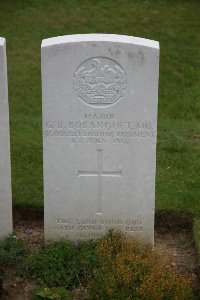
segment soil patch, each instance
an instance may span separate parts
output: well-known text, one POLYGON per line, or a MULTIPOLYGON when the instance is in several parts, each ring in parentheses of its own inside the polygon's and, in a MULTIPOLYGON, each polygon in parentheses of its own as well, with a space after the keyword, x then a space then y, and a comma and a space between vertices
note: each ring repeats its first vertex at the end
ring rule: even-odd
MULTIPOLYGON (((165 214, 156 216, 155 225, 155 248, 162 252, 164 256, 166 254, 170 256, 173 265, 178 273, 188 273, 191 275, 193 282, 193 287, 195 294, 199 296, 200 300, 200 289, 199 270, 197 262, 197 255, 196 253, 192 235, 192 224, 188 217, 183 217, 175 215, 168 215, 165 214)), ((15 209, 14 212, 14 232, 17 238, 25 240, 31 254, 33 254, 39 250, 43 245, 44 232, 43 229, 43 212, 35 210, 15 209)), ((37 286, 35 283, 25 280, 18 275, 15 268, 8 268, 4 270, 8 275, 4 287, 5 291, 0 299, 4 300, 29 300, 33 289, 37 286)), ((81 288, 74 290, 74 299, 79 300, 83 299, 81 288)))

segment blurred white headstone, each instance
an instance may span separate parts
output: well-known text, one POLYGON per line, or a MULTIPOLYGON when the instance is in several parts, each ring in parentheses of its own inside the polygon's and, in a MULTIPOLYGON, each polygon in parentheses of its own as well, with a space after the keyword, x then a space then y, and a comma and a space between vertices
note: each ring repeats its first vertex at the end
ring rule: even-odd
POLYGON ((0 38, 0 239, 5 239, 8 235, 12 233, 12 211, 11 178, 11 174, 10 151, 10 143, 9 120, 8 95, 7 70, 6 47, 6 42, 4 38, 0 38))

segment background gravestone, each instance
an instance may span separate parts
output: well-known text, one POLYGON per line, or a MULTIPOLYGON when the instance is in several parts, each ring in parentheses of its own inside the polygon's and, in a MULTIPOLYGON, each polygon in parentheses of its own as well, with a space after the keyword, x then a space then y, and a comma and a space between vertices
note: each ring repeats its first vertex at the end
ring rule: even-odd
POLYGON ((3 239, 9 235, 12 231, 12 211, 11 188, 11 176, 10 153, 10 144, 9 121, 8 96, 7 83, 7 71, 6 48, 6 42, 4 38, 0 38, 0 239, 3 239))
POLYGON ((155 186, 156 150, 157 118, 158 78, 159 70, 159 43, 154 41, 126 36, 99 34, 65 36, 44 40, 42 44, 43 119, 44 176, 45 218, 45 238, 47 242, 66 238, 70 240, 99 238, 109 229, 114 227, 138 238, 142 241, 153 244, 154 240, 154 208, 155 186))

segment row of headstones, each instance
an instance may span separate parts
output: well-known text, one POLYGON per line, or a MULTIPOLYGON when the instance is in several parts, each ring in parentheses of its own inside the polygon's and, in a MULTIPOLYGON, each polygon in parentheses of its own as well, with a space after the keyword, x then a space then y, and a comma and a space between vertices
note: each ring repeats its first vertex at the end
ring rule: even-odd
MULTIPOLYGON (((43 110, 44 192, 44 211, 45 237, 46 243, 62 239, 81 240, 97 238, 102 236, 111 228, 116 228, 145 242, 153 244, 154 240, 154 214, 157 114, 159 49, 158 42, 144 39, 118 35, 89 34, 59 37, 44 40, 42 44, 42 88, 43 110)), ((5 39, 0 38, 0 239, 5 238, 12 230, 11 184, 9 130, 6 53, 5 39)))

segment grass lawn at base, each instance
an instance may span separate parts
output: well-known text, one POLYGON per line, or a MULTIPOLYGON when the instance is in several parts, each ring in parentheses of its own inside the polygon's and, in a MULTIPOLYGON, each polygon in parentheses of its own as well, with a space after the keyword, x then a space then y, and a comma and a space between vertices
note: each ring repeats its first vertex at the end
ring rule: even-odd
MULTIPOLYGON (((200 2, 196 0, 148 0, 122 0, 60 0, 56 1, 50 0, 9 0, 0 2, 0 35, 7 38, 10 112, 13 198, 15 206, 43 207, 42 154, 41 105, 40 52, 41 39, 60 35, 82 33, 112 33, 130 35, 156 40, 160 42, 160 69, 159 92, 158 135, 157 164, 156 210, 174 211, 183 214, 190 214, 198 224, 200 217, 200 158, 199 154, 200 144, 200 38, 199 30, 200 26, 200 2)), ((195 226, 195 237, 200 245, 199 226, 195 226)))

